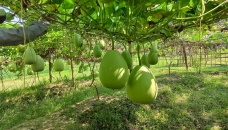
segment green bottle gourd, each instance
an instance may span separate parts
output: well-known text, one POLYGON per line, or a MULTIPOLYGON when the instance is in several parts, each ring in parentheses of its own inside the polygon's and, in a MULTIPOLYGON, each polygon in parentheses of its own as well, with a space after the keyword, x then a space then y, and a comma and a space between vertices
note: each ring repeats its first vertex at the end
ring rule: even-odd
POLYGON ((36 60, 37 58, 36 63, 32 64, 31 66, 33 71, 35 72, 39 72, 44 70, 44 60, 43 59, 40 55, 36 55, 36 60))
POLYGON ((134 67, 130 75, 127 83, 126 88, 127 97, 132 101, 136 103, 145 104, 149 104, 153 102, 156 98, 157 97, 158 89, 157 84, 155 78, 151 72, 146 66, 142 65, 137 65, 139 66, 134 67))
POLYGON ((141 59, 141 65, 144 65, 148 67, 149 68, 150 68, 150 64, 148 62, 148 56, 146 54, 142 56, 141 59))
POLYGON ((126 50, 121 53, 121 54, 125 60, 127 64, 129 69, 132 68, 132 63, 133 65, 132 60, 132 59, 129 51, 126 50))
POLYGON ((83 43, 83 42, 82 38, 80 34, 75 34, 74 37, 74 42, 77 48, 78 46, 79 48, 82 47, 83 43))
POLYGON ((54 70, 57 71, 63 71, 64 69, 64 61, 62 59, 57 59, 54 63, 53 67, 54 65, 54 70))
POLYGON ((154 49, 151 49, 151 50, 148 55, 148 63, 151 65, 156 65, 158 62, 158 58, 157 54, 154 49))
POLYGON ((24 63, 28 65, 31 65, 35 63, 36 61, 36 54, 33 48, 28 46, 25 51, 24 54, 24 63))
POLYGON ((102 52, 99 46, 100 45, 95 45, 93 49, 93 53, 94 57, 99 58, 102 56, 102 52))
POLYGON ((103 86, 108 88, 115 89, 119 89, 123 88, 126 84, 129 76, 129 72, 127 64, 122 56, 118 51, 114 50, 110 50, 108 51, 107 51, 101 61, 99 71, 99 78, 103 86))

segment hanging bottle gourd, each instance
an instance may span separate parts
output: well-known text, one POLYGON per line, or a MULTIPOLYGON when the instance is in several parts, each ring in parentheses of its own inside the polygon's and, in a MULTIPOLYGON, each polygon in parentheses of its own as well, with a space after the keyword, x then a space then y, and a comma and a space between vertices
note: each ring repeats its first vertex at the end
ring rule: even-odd
POLYGON ((36 54, 33 48, 28 46, 25 51, 24 54, 24 63, 28 65, 31 65, 35 63, 36 61, 36 54))
POLYGON ((156 65, 158 62, 158 56, 154 49, 151 49, 151 50, 148 55, 148 63, 151 65, 156 65))
POLYGON ((93 49, 93 53, 94 57, 99 58, 102 56, 102 52, 99 46, 100 45, 95 45, 93 49))
POLYGON ((57 59, 54 63, 53 67, 54 65, 54 70, 57 71, 63 71, 64 69, 64 61, 62 59, 57 59))
POLYGON ((75 34, 74 37, 74 44, 77 45, 75 46, 80 48, 81 46, 82 48, 83 42, 82 38, 80 34, 75 34))
POLYGON ((126 50, 121 53, 121 54, 125 60, 127 64, 129 69, 132 67, 132 59, 129 51, 127 50, 126 50))
POLYGON ((129 73, 127 64, 122 56, 118 51, 114 50, 110 50, 108 51, 107 51, 101 61, 99 71, 99 77, 102 84, 105 87, 113 89, 119 89, 124 87, 125 86, 129 76, 129 73))
POLYGON ((141 59, 141 65, 144 65, 148 67, 149 69, 150 67, 150 65, 148 61, 148 56, 146 54, 142 56, 141 59))
POLYGON ((12 61, 12 63, 11 61, 8 65, 8 70, 11 72, 16 72, 17 68, 16 63, 12 61))
POLYGON ((142 65, 137 65, 132 71, 130 75, 126 87, 127 85, 126 90, 127 96, 131 101, 142 104, 149 104, 153 102, 156 98, 158 90, 156 80, 155 82, 155 78, 151 72, 146 66, 142 65))
POLYGON ((44 70, 44 61, 42 57, 38 55, 36 55, 36 63, 32 64, 31 66, 33 71, 35 72, 39 72, 44 70))

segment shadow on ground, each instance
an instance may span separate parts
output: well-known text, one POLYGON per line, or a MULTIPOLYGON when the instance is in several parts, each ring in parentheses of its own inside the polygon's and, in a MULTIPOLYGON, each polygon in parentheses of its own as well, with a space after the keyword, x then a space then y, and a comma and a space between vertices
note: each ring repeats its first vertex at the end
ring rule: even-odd
POLYGON ((102 96, 100 100, 98 101, 94 99, 90 99, 84 102, 82 102, 76 105, 70 109, 68 109, 68 112, 71 113, 68 117, 72 118, 76 118, 79 120, 70 126, 71 127, 75 129, 90 129, 97 130, 112 129, 110 130, 119 129, 124 130, 137 129, 136 125, 137 119, 136 115, 135 114, 136 110, 141 106, 139 104, 135 104, 130 101, 126 98, 122 97, 121 98, 117 97, 107 96, 102 96), (80 112, 74 113, 72 114, 73 109, 81 109, 80 112), (76 107, 81 106, 78 108, 76 107))
POLYGON ((184 73, 177 73, 173 72, 170 76, 167 74, 159 75, 155 78, 157 78, 158 85, 163 87, 160 87, 158 96, 156 102, 150 107, 154 110, 160 110, 159 113, 163 113, 164 117, 166 117, 165 123, 160 123, 164 125, 158 129, 164 128, 173 129, 228 129, 227 123, 228 119, 228 94, 227 96, 228 90, 228 77, 225 75, 208 75, 193 73, 188 72, 188 73, 182 72, 184 73))
MULTIPOLYGON (((228 81, 226 76, 214 75, 208 75, 192 73, 174 73, 169 76, 168 74, 161 74, 156 77, 159 88, 157 99, 151 105, 144 105, 133 103, 127 99, 124 90, 117 91, 108 91, 114 94, 105 94, 106 90, 99 89, 103 93, 99 101, 96 97, 92 97, 87 90, 78 92, 68 97, 64 100, 56 102, 56 105, 65 101, 76 100, 70 102, 61 109, 41 117, 30 120, 14 127, 11 129, 21 129, 25 128, 30 129, 47 129, 51 130, 60 129, 91 130, 107 130, 105 129, 114 130, 118 129, 125 130, 140 130, 145 129, 152 130, 175 129, 195 129, 199 130, 204 129, 228 129, 227 123, 228 119, 228 85, 227 87, 228 81), (88 98, 80 102, 80 95, 88 94, 88 98), (78 100, 74 99, 78 98, 78 100)), ((39 98, 44 99, 45 95, 39 98)))

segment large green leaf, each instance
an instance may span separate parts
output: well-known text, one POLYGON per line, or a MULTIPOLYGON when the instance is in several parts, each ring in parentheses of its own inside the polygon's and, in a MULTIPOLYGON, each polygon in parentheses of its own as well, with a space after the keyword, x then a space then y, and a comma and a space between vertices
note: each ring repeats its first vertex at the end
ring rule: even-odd
POLYGON ((160 10, 150 11, 148 14, 147 20, 150 21, 157 22, 167 14, 167 11, 163 10, 164 9, 158 9, 160 10))
POLYGON ((170 0, 147 0, 147 5, 156 5, 161 4, 170 0))
MULTIPOLYGON (((220 4, 219 3, 218 1, 208 1, 205 5, 205 12, 207 12, 211 10, 220 4)), ((222 9, 223 9, 223 7, 219 7, 219 9, 218 7, 216 11, 218 11, 222 9)), ((226 6, 225 8, 227 8, 226 6)))
POLYGON ((54 12, 59 9, 57 8, 56 4, 47 4, 43 6, 45 9, 51 12, 54 12))
POLYGON ((100 0, 101 3, 110 3, 114 1, 115 0, 100 0))
POLYGON ((62 0, 53 0, 53 3, 58 4, 60 4, 64 1, 62 0))
MULTIPOLYGON (((64 1, 62 0, 48 0, 44 3, 49 4, 60 4, 64 1)), ((29 0, 33 3, 38 2, 35 0, 29 0)), ((41 3, 43 3, 45 2, 41 0, 41 3)))
POLYGON ((72 0, 64 0, 62 3, 62 8, 65 9, 73 9, 75 4, 73 3, 76 1, 72 0))
POLYGON ((105 4, 105 12, 107 16, 108 16, 112 15, 115 11, 114 4, 112 3, 108 3, 110 4, 105 4))
POLYGON ((7 13, 6 16, 6 21, 9 22, 14 19, 14 18, 13 14, 9 13, 7 13))

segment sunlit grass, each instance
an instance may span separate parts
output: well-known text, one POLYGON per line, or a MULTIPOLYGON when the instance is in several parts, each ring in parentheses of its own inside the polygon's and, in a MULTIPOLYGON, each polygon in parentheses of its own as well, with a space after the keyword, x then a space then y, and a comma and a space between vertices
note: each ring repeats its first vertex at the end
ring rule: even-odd
MULTIPOLYGON (((15 76, 15 73, 10 72, 6 70, 3 71, 3 82, 4 84, 0 86, 0 91, 3 90, 7 91, 10 90, 17 88, 29 87, 37 85, 39 85, 43 80, 48 81, 49 81, 49 73, 48 66, 46 66, 44 70, 44 71, 38 73, 38 77, 37 74, 31 75, 27 75, 26 73, 25 78, 23 75, 18 78, 19 77, 15 76)), ((65 70, 61 72, 60 73, 53 70, 52 73, 52 80, 53 82, 58 81, 60 81, 64 79, 65 78, 71 78, 71 72, 70 67, 71 66, 67 65, 65 66, 65 70)), ((78 68, 74 68, 74 75, 76 79, 79 79, 84 78, 84 79, 90 75, 90 73, 88 70, 84 70, 86 71, 82 73, 78 73, 78 68)))
MULTIPOLYGON (((113 90, 102 87, 98 79, 95 80, 95 83, 98 88, 100 96, 100 100, 97 100, 96 92, 94 87, 89 87, 91 80, 83 78, 83 75, 78 76, 76 81, 77 85, 76 88, 70 86, 69 88, 70 78, 59 81, 54 81, 51 85, 48 81, 44 81, 37 85, 23 88, 14 89, 10 91, 0 91, 0 129, 8 129, 12 128, 16 130, 24 128, 31 129, 102 129, 121 129, 125 130, 134 129, 143 129, 147 130, 160 129, 228 129, 227 123, 228 117, 228 94, 228 79, 226 74, 211 74, 205 73, 199 74, 195 72, 189 72, 174 70, 169 77, 166 70, 162 68, 151 68, 156 77, 159 88, 157 98, 152 104, 144 105, 134 103, 127 99, 125 89, 117 90, 113 90)), ((89 71, 85 73, 89 76, 89 71)))

